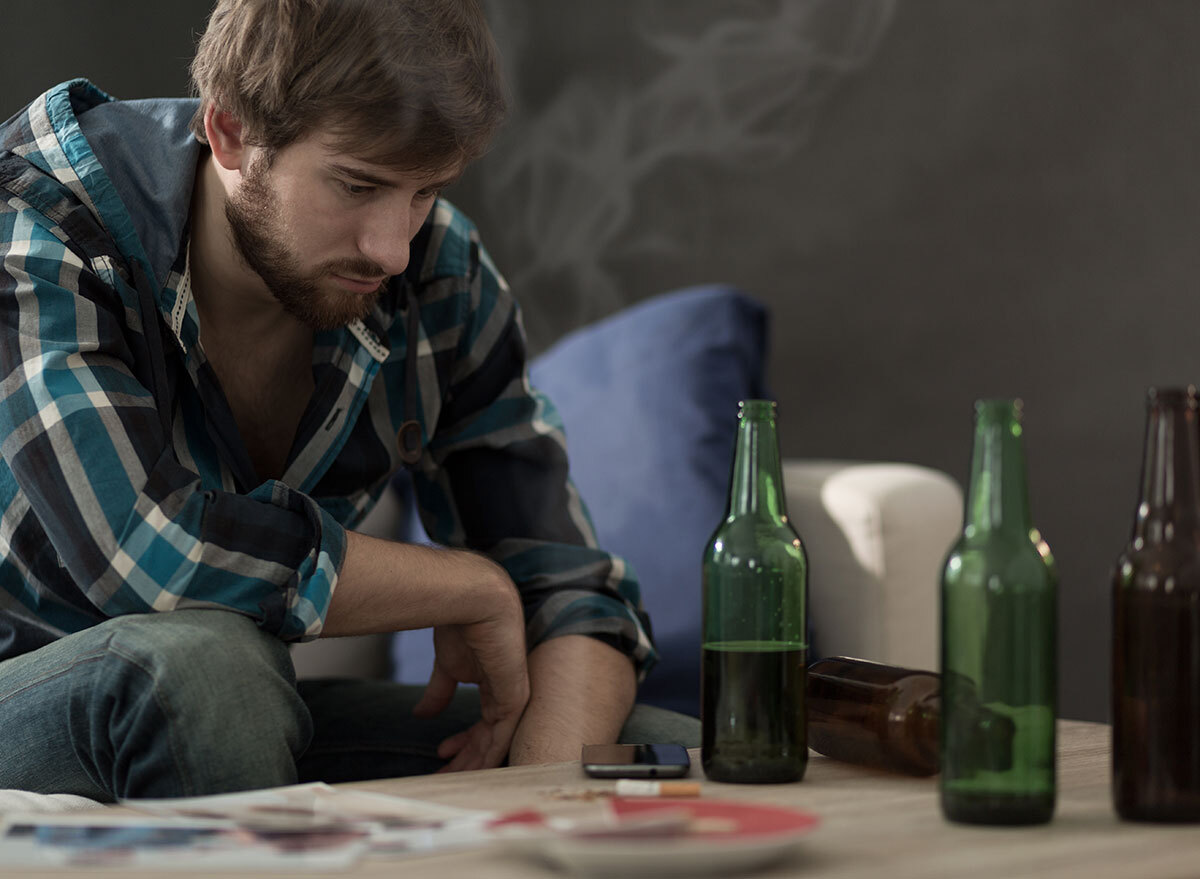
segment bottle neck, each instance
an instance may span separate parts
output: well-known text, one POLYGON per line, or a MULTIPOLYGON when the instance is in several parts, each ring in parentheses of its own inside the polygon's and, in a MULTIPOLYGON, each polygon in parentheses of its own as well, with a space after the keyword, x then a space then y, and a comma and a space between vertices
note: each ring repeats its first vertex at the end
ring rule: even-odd
POLYGON ((1025 454, 1023 446, 1020 402, 1011 400, 990 400, 976 403, 976 422, 965 524, 968 534, 985 533, 1028 534, 1032 528, 1028 497, 1025 454))
POLYGON ((917 750, 922 758, 935 765, 938 758, 940 736, 941 704, 940 693, 928 695, 913 706, 914 742, 917 750))
POLYGON ((740 410, 728 501, 727 518, 737 516, 753 516, 776 520, 786 519, 781 466, 775 418, 775 404, 770 401, 753 400, 744 402, 740 410))
POLYGON ((1200 439, 1196 390, 1190 387, 1186 389, 1151 390, 1148 400, 1140 498, 1133 536, 1149 542, 1170 541, 1178 530, 1195 531, 1200 523, 1200 439))

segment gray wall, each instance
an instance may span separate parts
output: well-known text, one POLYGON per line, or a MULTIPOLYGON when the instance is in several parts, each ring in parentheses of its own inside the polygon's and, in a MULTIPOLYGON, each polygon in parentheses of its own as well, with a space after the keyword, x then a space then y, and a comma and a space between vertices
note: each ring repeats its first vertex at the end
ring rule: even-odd
MULTIPOLYGON (((1033 513, 1058 560, 1061 576, 1062 710, 1067 717, 1102 719, 1107 713, 1110 563, 1127 538, 1136 497, 1145 387, 1200 378, 1192 345, 1200 304, 1192 289, 1200 270, 1196 238, 1200 179, 1193 169, 1200 124, 1200 7, 1190 0, 843 0, 608 0, 493 0, 491 7, 510 65, 518 112, 500 142, 451 195, 480 222, 496 260, 517 287, 535 350, 573 327, 662 290, 715 280, 737 283, 771 305, 775 321, 769 374, 780 405, 786 455, 906 460, 932 465, 965 480, 974 398, 1013 394, 1025 399, 1033 513)), ((185 65, 208 3, 2 1, 6 51, 0 55, 0 117, 54 81, 83 74, 121 97, 186 93, 185 65), (46 21, 73 21, 49 47, 42 37, 46 21)))

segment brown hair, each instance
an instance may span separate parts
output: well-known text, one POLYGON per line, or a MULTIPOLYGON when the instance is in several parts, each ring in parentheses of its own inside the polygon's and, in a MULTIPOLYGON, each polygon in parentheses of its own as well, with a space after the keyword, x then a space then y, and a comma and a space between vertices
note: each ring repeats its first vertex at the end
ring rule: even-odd
POLYGON ((203 143, 205 107, 212 103, 235 116, 242 124, 248 142, 266 148, 268 155, 320 129, 334 138, 336 147, 372 163, 409 170, 436 171, 481 156, 504 116, 506 105, 498 53, 477 0, 218 0, 201 39, 191 69, 196 94, 202 99, 190 128, 203 143))

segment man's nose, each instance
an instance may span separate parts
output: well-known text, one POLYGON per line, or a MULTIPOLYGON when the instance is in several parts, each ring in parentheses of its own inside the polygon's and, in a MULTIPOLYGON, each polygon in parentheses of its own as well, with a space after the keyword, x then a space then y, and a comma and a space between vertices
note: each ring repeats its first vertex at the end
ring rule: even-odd
POLYGON ((407 267, 409 259, 409 237, 406 230, 393 226, 379 228, 361 235, 359 239, 359 251, 364 258, 379 267, 388 277, 402 274, 407 267))
POLYGON ((411 240, 420 229, 420 222, 414 217, 406 204, 403 210, 391 209, 374 212, 366 219, 358 237, 358 247, 363 257, 376 264, 389 276, 402 274, 408 266, 411 240))

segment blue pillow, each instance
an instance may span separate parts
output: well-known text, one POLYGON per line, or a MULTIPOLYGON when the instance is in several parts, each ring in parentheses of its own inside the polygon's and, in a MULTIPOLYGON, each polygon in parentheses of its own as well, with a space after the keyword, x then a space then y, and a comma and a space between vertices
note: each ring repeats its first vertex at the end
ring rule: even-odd
MULTIPOLYGON (((739 400, 763 397, 768 320, 766 308, 745 294, 726 286, 705 286, 681 290, 651 298, 568 335, 531 364, 531 382, 553 400, 564 421, 572 476, 589 510, 602 547, 625 558, 637 573, 661 658, 639 690, 639 701, 694 715, 699 713, 701 589, 700 568, 704 547, 724 512, 739 400)), ((425 682, 432 660, 428 637, 408 632, 397 638, 394 653, 400 680, 425 682)))

